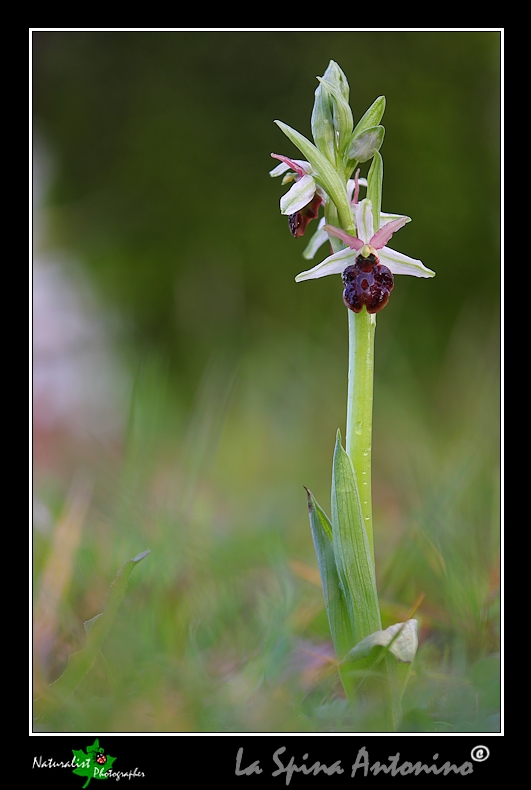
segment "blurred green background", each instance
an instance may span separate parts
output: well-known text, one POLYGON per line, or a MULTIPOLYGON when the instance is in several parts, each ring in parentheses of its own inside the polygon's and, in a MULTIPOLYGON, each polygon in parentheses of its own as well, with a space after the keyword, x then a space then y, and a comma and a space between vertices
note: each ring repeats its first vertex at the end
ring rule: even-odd
POLYGON ((420 259, 438 274, 432 281, 397 276, 390 303, 378 317, 374 408, 373 487, 378 578, 385 626, 405 617, 420 600, 421 645, 405 705, 404 730, 496 731, 498 665, 500 184, 500 32, 254 31, 36 32, 32 33, 35 166, 34 365, 35 606, 42 626, 35 639, 36 690, 57 677, 71 652, 83 646, 82 622, 100 612, 117 569, 128 558, 149 547, 153 553, 133 572, 129 593, 100 665, 89 675, 69 708, 36 725, 44 730, 175 731, 309 731, 370 729, 368 719, 345 712, 330 657, 329 637, 307 518, 304 484, 329 511, 331 461, 336 429, 345 430, 347 323, 339 277, 295 284, 307 238, 293 240, 277 204, 285 188, 269 175, 272 152, 301 157, 273 122, 278 118, 309 137, 313 93, 331 58, 338 62, 349 80, 355 123, 378 95, 386 95, 383 209, 414 218, 393 241, 399 251, 420 259))

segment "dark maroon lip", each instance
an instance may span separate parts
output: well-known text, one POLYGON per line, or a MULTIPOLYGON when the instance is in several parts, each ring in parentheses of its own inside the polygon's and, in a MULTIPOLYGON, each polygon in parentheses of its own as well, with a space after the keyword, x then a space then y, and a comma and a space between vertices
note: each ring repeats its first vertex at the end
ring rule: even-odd
POLYGON ((378 262, 376 256, 372 255, 367 258, 358 255, 355 263, 344 270, 342 276, 344 286, 343 301, 348 308, 357 313, 365 307, 369 313, 373 314, 383 309, 389 301, 390 294, 394 286, 394 277, 389 268, 378 262))

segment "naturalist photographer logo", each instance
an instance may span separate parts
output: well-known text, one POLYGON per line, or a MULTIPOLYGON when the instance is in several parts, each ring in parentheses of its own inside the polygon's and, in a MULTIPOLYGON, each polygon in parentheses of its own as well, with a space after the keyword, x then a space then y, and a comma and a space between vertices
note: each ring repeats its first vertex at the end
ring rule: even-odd
POLYGON ((146 775, 136 767, 132 770, 124 771, 118 771, 112 770, 113 764, 117 758, 109 755, 99 743, 98 739, 91 745, 86 747, 86 751, 72 749, 73 757, 70 761, 55 760, 52 758, 46 759, 34 757, 32 768, 70 768, 74 774, 86 778, 81 790, 85 790, 92 779, 114 779, 118 781, 123 778, 142 778, 146 775))
POLYGON ((87 746, 87 754, 81 750, 72 750, 76 764, 73 773, 88 778, 82 788, 86 788, 92 778, 99 779, 105 779, 110 778, 109 773, 112 773, 111 769, 116 758, 105 754, 104 749, 99 746, 99 741, 97 738, 92 746, 87 746))

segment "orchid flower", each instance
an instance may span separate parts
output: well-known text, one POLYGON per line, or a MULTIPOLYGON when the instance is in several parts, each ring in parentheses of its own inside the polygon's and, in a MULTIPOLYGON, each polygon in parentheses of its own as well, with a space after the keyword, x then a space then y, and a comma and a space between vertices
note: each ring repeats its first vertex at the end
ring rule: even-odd
POLYGON ((284 184, 295 181, 293 185, 281 199, 280 204, 281 213, 288 216, 290 230, 296 238, 303 235, 309 222, 318 217, 319 208, 325 199, 325 193, 317 185, 312 175, 312 166, 304 160, 293 160, 278 154, 271 153, 272 157, 281 160, 281 164, 270 171, 270 175, 274 177, 285 174, 282 183, 284 184))
POLYGON ((419 260, 412 258, 385 246, 394 233, 408 222, 409 218, 404 216, 386 222, 375 234, 374 227, 371 201, 365 198, 362 202, 353 206, 358 234, 357 238, 338 228, 328 225, 323 225, 323 230, 344 242, 348 247, 333 254, 316 266, 297 275, 295 279, 297 282, 314 279, 333 274, 342 274, 346 268, 355 264, 360 252, 365 259, 371 254, 375 256, 378 262, 388 268, 392 274, 405 274, 426 278, 433 277, 436 273, 429 269, 419 260))

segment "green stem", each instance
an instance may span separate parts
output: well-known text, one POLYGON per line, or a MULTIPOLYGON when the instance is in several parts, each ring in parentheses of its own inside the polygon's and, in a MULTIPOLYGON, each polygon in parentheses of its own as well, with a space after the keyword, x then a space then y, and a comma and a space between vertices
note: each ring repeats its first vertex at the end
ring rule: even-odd
MULTIPOLYGON (((374 567, 374 551, 372 517, 371 471, 374 362, 374 342, 376 323, 376 316, 367 312, 365 308, 358 314, 348 309, 349 335, 349 354, 346 437, 346 451, 352 461, 359 494, 362 513, 374 567)), ((400 696, 397 692, 396 665, 392 656, 386 656, 381 670, 384 676, 383 683, 376 678, 370 677, 372 667, 366 666, 368 675, 364 683, 364 688, 355 690, 354 695, 357 699, 380 700, 382 711, 390 731, 396 731, 401 717, 400 696)), ((348 667, 341 675, 347 694, 353 695, 352 685, 348 679, 348 667)), ((379 619, 379 610, 374 615, 379 619)), ((357 668, 361 669, 362 665, 358 664, 357 668)))
POLYGON ((346 451, 351 459, 354 468, 368 540, 374 561, 374 552, 372 518, 371 472, 373 391, 374 353, 374 339, 376 323, 376 316, 363 309, 359 314, 347 309, 349 326, 349 354, 346 434, 346 451))

